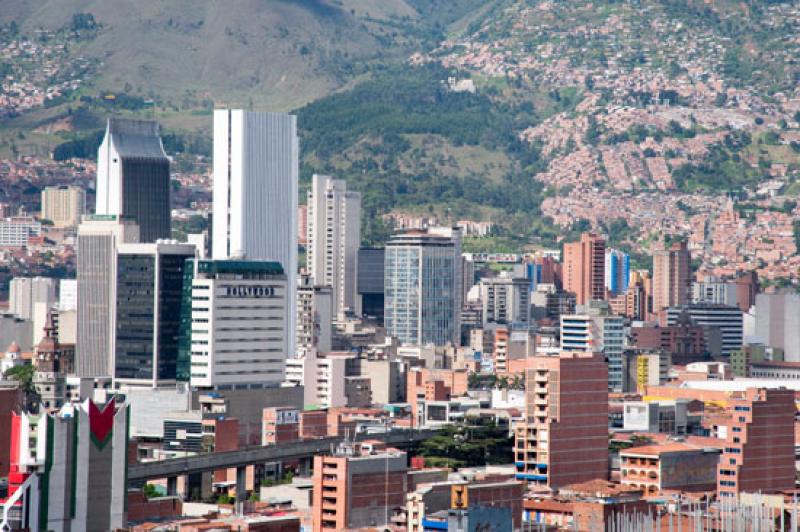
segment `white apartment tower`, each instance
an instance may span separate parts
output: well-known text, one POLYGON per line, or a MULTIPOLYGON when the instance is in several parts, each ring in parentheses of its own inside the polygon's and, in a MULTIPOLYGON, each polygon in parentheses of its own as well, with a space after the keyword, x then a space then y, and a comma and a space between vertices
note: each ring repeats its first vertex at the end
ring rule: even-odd
POLYGON ((72 227, 77 226, 80 222, 81 217, 86 211, 86 194, 83 188, 71 185, 65 185, 61 186, 56 186, 46 187, 42 190, 41 197, 41 218, 52 221, 55 227, 72 227))
POLYGON ((354 311, 356 304, 356 286, 358 250, 360 242, 360 221, 361 199, 360 193, 348 191, 344 180, 334 179, 328 176, 314 175, 307 202, 307 262, 310 274, 315 284, 328 286, 332 288, 336 318, 343 321, 346 310, 354 311))
POLYGON ((287 312, 285 324, 286 354, 294 353, 295 303, 297 259, 297 223, 299 147, 296 129, 296 117, 289 114, 253 112, 238 110, 214 110, 213 173, 214 177, 213 200, 212 255, 214 260, 237 259, 279 262, 287 277, 287 312))

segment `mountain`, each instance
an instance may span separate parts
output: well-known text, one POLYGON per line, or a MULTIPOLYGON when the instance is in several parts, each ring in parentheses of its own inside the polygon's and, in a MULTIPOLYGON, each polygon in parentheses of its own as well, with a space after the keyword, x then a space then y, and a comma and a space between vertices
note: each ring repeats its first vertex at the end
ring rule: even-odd
MULTIPOLYGON (((175 104, 206 99, 215 102, 287 110, 327 94, 375 67, 405 58, 441 28, 457 19, 465 8, 445 8, 447 2, 426 0, 179 0, 165 2, 160 0, 1 0, 0 5, 0 25, 14 21, 22 34, 33 35, 41 28, 55 30, 70 25, 76 15, 90 15, 98 28, 94 37, 70 42, 68 60, 81 56, 98 63, 90 86, 99 91, 121 91, 144 98, 158 98, 175 104)), ((479 2, 459 2, 468 8, 479 2)))

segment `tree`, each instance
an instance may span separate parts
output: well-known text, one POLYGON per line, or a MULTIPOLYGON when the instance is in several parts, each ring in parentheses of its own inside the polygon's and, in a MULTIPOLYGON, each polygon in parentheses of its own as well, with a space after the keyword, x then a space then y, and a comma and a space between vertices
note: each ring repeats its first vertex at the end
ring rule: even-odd
POLYGON ((159 497, 161 496, 161 493, 157 487, 151 484, 145 484, 142 491, 143 491, 144 496, 148 499, 159 497))
POLYGON ((26 365, 15 366, 8 369, 4 374, 6 378, 19 382, 22 390, 27 394, 36 393, 33 383, 33 379, 35 374, 35 368, 31 365, 26 365))

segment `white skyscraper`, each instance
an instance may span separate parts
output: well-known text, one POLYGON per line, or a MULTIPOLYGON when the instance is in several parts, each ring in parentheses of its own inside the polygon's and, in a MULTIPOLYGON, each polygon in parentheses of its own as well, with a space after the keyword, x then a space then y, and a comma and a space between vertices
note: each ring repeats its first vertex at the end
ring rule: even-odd
POLYGON ((358 250, 360 242, 360 219, 361 197, 358 192, 347 191, 346 181, 320 175, 313 175, 312 190, 308 192, 307 213, 307 262, 310 274, 316 284, 332 287, 336 317, 340 320, 344 319, 345 310, 354 310, 356 305, 356 286, 358 250))
POLYGON ((299 147, 296 130, 296 117, 288 114, 247 112, 242 110, 215 110, 214 118, 213 170, 214 174, 212 252, 213 260, 223 260, 233 257, 248 260, 275 261, 281 264, 287 276, 287 309, 285 338, 287 339, 286 355, 294 354, 297 253, 297 224, 299 147))
POLYGON ((35 307, 36 303, 44 303, 46 308, 50 308, 57 300, 56 293, 57 279, 42 277, 24 278, 26 277, 14 277, 9 284, 9 293, 10 297, 9 308, 10 312, 22 319, 29 320, 33 319, 35 307))

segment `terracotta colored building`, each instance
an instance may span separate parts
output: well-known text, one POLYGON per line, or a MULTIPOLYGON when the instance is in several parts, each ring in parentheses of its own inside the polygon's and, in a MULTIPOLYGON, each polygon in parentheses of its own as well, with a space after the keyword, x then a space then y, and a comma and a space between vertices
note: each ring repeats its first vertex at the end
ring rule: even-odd
POLYGON ((577 305, 585 305, 591 300, 604 300, 606 295, 605 284, 605 240, 592 233, 583 233, 579 242, 564 244, 563 274, 563 287, 565 291, 575 294, 577 305))
POLYGON ((8 476, 11 459, 11 437, 12 413, 17 412, 22 405, 23 397, 20 389, 15 382, 2 382, 0 385, 0 479, 8 476))
POLYGON ((386 525, 391 517, 393 508, 404 507, 407 490, 407 466, 406 453, 392 449, 371 453, 363 449, 360 444, 344 444, 331 456, 314 456, 314 479, 312 511, 313 532, 337 531, 355 528, 386 525))
POLYGON ((515 452, 516 478, 555 488, 569 484, 608 477, 608 369, 603 357, 599 354, 563 352, 558 356, 536 356, 531 358, 526 374, 526 420, 515 427, 515 452))
POLYGON ((652 445, 628 449, 620 451, 621 471, 621 481, 623 485, 639 488, 647 495, 655 494, 665 490, 676 490, 692 492, 714 490, 716 485, 717 469, 721 449, 675 442, 658 445, 652 445))
POLYGON ((407 401, 411 404, 412 426, 418 426, 423 418, 421 401, 446 401, 453 397, 459 397, 467 394, 467 370, 452 370, 417 368, 409 369, 407 377, 407 401))
POLYGON ((678 307, 689 304, 691 300, 691 258, 686 241, 674 242, 668 249, 657 250, 653 254, 653 278, 652 311, 656 313, 665 308, 672 307, 678 307))
POLYGON ((796 410, 794 392, 786 389, 750 389, 732 395, 727 406, 732 418, 727 430, 724 451, 719 462, 717 490, 719 496, 733 496, 743 492, 754 493, 770 493, 793 489, 795 485, 794 419, 796 410))
POLYGON ((272 445, 296 441, 299 439, 299 412, 297 408, 289 407, 268 407, 263 410, 263 415, 262 419, 263 423, 262 445, 272 445))
POLYGON ((685 365, 692 362, 708 360, 704 329, 689 322, 680 321, 674 325, 670 326, 640 327, 631 327, 631 342, 634 347, 641 350, 662 350, 671 354, 673 363, 677 365, 685 365))

